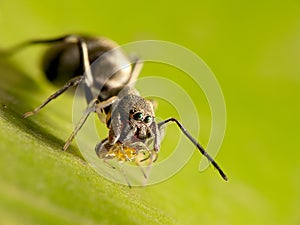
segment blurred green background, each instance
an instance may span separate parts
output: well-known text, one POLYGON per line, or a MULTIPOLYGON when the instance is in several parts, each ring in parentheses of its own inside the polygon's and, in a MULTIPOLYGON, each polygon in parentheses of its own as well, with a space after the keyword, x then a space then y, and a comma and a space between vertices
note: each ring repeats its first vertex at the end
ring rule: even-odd
POLYGON ((172 178, 162 183, 148 187, 131 189, 111 183, 100 177, 72 150, 70 155, 59 150, 72 128, 71 118, 72 96, 64 96, 48 107, 47 111, 27 120, 20 119, 22 113, 32 108, 56 89, 46 81, 39 69, 40 47, 33 47, 9 59, 0 59, 0 126, 0 224, 216 224, 220 225, 245 224, 300 224, 300 155, 298 147, 300 116, 300 1, 293 0, 281 1, 189 1, 116 1, 112 2, 96 0, 78 1, 34 1, 0 0, 0 48, 6 48, 27 39, 52 37, 69 33, 86 33, 107 36, 121 44, 138 40, 153 39, 170 41, 187 47, 200 56, 209 66, 216 76, 223 91, 227 108, 227 128, 225 138, 217 159, 229 177, 229 182, 223 182, 212 168, 200 174, 197 168, 201 157, 197 151, 186 166, 172 178))

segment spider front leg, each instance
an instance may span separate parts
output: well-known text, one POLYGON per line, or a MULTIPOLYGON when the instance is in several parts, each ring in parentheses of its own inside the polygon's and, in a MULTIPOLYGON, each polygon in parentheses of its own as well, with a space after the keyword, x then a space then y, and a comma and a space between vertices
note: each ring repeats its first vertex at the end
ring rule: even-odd
POLYGON ((158 128, 159 128, 165 124, 169 123, 170 122, 175 122, 176 124, 184 134, 198 149, 212 164, 218 171, 219 173, 226 182, 228 179, 226 175, 222 170, 220 167, 214 160, 205 150, 199 143, 187 130, 177 119, 173 118, 170 118, 166 120, 161 122, 158 124, 158 128))

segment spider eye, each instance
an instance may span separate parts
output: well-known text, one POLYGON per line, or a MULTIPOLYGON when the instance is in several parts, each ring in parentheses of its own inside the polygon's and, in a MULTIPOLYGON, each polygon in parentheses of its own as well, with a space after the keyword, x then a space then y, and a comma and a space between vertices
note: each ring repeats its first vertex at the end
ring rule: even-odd
POLYGON ((143 116, 143 114, 139 112, 137 114, 136 112, 133 116, 134 119, 137 120, 142 120, 143 116))
POLYGON ((152 122, 152 117, 148 115, 148 116, 145 117, 144 121, 145 123, 149 123, 152 122))

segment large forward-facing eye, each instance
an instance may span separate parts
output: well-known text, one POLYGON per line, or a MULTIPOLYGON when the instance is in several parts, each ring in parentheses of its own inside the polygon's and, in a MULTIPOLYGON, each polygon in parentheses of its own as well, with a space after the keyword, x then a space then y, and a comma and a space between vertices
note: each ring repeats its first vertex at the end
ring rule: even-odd
POLYGON ((148 115, 148 116, 145 117, 144 120, 145 123, 151 123, 152 121, 152 117, 148 115))
POLYGON ((143 114, 140 112, 138 112, 134 114, 133 117, 135 120, 139 120, 139 121, 143 119, 143 114))

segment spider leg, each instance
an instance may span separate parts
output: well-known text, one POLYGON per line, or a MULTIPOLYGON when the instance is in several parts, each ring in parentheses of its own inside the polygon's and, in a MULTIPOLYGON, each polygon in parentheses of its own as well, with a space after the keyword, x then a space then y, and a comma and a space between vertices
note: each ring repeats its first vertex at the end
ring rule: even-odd
POLYGON ((163 125, 170 122, 175 122, 180 129, 184 134, 198 149, 212 164, 218 171, 219 173, 226 182, 228 179, 226 175, 222 170, 220 167, 214 160, 205 150, 199 143, 196 139, 192 137, 192 136, 187 130, 177 119, 173 118, 169 118, 169 119, 163 121, 158 124, 159 129, 162 125, 163 125))

